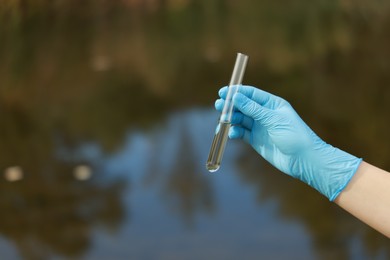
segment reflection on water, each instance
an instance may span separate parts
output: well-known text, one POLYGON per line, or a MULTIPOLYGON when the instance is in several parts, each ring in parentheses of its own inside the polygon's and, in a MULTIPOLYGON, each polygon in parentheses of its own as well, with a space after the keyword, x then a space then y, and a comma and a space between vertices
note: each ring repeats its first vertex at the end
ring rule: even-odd
POLYGON ((272 1, 159 1, 60 1, 45 1, 0 2, 0 170, 3 177, 0 182, 0 250, 5 258, 45 259, 57 257, 95 259, 189 259, 210 258, 214 259, 303 258, 390 258, 390 242, 380 234, 356 220, 307 186, 279 173, 241 142, 229 141, 220 172, 209 174, 204 167, 218 115, 212 108, 218 87, 227 83, 237 50, 250 55, 246 81, 287 98, 314 130, 327 141, 351 152, 380 167, 390 170, 390 140, 388 136, 390 107, 390 37, 390 4, 385 1, 295 1, 282 6, 272 1))
MULTIPOLYGON (((284 221, 276 215, 278 202, 268 202, 258 205, 255 198, 256 190, 248 189, 239 179, 237 175, 240 170, 236 165, 237 155, 243 153, 244 147, 238 142, 229 142, 220 175, 210 175, 204 167, 211 139, 210 130, 215 127, 216 115, 215 111, 197 109, 175 113, 149 133, 130 131, 121 149, 102 162, 102 168, 112 176, 125 176, 132 185, 124 196, 125 205, 131 210, 132 218, 122 226, 121 231, 117 236, 118 245, 102 242, 107 240, 104 234, 99 234, 96 243, 91 249, 87 256, 92 259, 104 251, 116 251, 114 255, 138 259, 153 258, 201 258, 214 257, 219 259, 244 257, 253 258, 260 256, 287 256, 293 252, 298 257, 308 258, 313 255, 310 245, 310 238, 301 223, 284 221), (283 248, 283 252, 279 252, 274 248, 283 248), (300 251, 296 252, 297 247, 300 251)), ((259 170, 264 167, 260 163, 259 170)))
MULTIPOLYGON (((48 166, 47 170, 39 173, 30 172, 26 173, 26 178, 16 183, 1 183, 0 207, 1 211, 0 233, 15 245, 19 256, 29 259, 37 259, 48 258, 54 255, 77 256, 84 252, 90 245, 92 235, 91 228, 98 225, 115 230, 121 222, 124 216, 119 196, 124 186, 118 181, 103 184, 95 183, 77 183, 71 176, 70 169, 66 164, 59 167, 52 167, 48 166), (45 174, 46 178, 39 175, 45 174)), ((6 258, 8 249, 3 251, 6 258)))
POLYGON ((23 177, 23 172, 20 166, 12 166, 14 167, 9 167, 5 169, 4 174, 5 179, 11 182, 21 180, 23 177))
POLYGON ((89 166, 84 165, 80 165, 76 167, 75 168, 73 172, 75 179, 82 180, 80 181, 89 180, 87 179, 91 178, 92 172, 89 166))
POLYGON ((385 256, 389 254, 386 239, 339 209, 308 187, 277 172, 240 142, 230 141, 219 174, 210 174, 203 168, 217 115, 215 111, 197 109, 176 113, 147 131, 129 130, 120 149, 109 155, 103 155, 101 145, 88 142, 61 154, 66 162, 74 156, 101 171, 93 175, 90 166, 82 165, 66 167, 67 175, 66 181, 60 171, 52 173, 40 182, 53 182, 50 188, 42 183, 32 182, 40 187, 33 192, 22 192, 29 187, 20 186, 18 191, 10 192, 10 187, 3 185, 3 211, 9 214, 24 213, 7 217, 3 215, 2 235, 20 247, 20 254, 28 258, 47 257, 54 255, 83 256, 88 259, 105 256, 124 259, 188 257, 201 258, 212 256, 221 259, 227 257, 237 258, 282 257, 312 258, 316 255, 328 258, 347 258, 359 256, 385 256), (71 177, 77 170, 82 177, 89 176, 93 182, 80 182, 71 177), (18 202, 18 211, 10 204, 18 202), (11 222, 24 225, 22 229, 11 222), (62 176, 61 183, 54 180, 62 176), (11 230, 20 235, 10 235, 11 230))

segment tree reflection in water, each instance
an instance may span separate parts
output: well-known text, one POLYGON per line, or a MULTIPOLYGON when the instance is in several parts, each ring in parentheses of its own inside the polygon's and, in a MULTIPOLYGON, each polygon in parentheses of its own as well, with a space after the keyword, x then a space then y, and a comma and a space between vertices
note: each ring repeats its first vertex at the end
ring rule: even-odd
MULTIPOLYGON (((115 164, 138 153, 145 167, 127 163, 130 169, 138 174, 144 182, 146 190, 151 189, 158 191, 161 196, 155 203, 163 202, 165 207, 177 217, 192 227, 199 226, 195 218, 204 212, 209 215, 221 220, 218 203, 227 203, 216 199, 216 182, 225 181, 222 175, 227 174, 223 169, 212 179, 205 174, 204 165, 205 156, 210 144, 211 138, 209 131, 215 123, 215 113, 199 110, 190 110, 172 114, 165 123, 159 123, 155 126, 158 131, 151 130, 144 137, 148 144, 148 149, 142 148, 142 145, 129 145, 117 155, 121 158, 115 164), (145 171, 136 171, 143 168, 145 171)), ((299 222, 306 230, 312 242, 316 254, 321 258, 354 258, 358 253, 357 246, 362 253, 371 257, 379 256, 389 256, 387 239, 336 206, 310 187, 279 172, 265 162, 251 148, 230 150, 236 163, 239 167, 236 173, 243 183, 235 186, 237 190, 224 191, 232 194, 241 192, 249 187, 254 187, 258 196, 258 207, 262 208, 269 201, 276 202, 278 209, 278 216, 288 222, 299 222), (359 243, 367 243, 368 247, 361 247, 359 243)), ((232 210, 241 210, 239 203, 248 203, 240 200, 238 204, 231 203, 232 210)), ((294 237, 294 234, 279 233, 272 235, 276 237, 289 236, 294 237)), ((164 216, 159 216, 160 225, 165 225, 164 216)), ((228 223, 240 227, 241 223, 228 223)), ((250 219, 250 216, 245 216, 245 211, 240 215, 250 219)), ((262 239, 266 239, 267 234, 263 234, 262 239)), ((194 249, 190 247, 188 253, 194 249)), ((137 157, 132 160, 137 162, 137 157)), ((282 225, 282 221, 277 222, 282 225)))
POLYGON ((120 200, 120 194, 123 189, 123 183, 117 181, 104 185, 96 183, 96 180, 81 182, 72 178, 72 167, 59 163, 44 166, 48 167, 46 174, 51 175, 46 178, 26 167, 27 177, 19 183, 1 183, 0 188, 0 209, 2 213, 0 219, 0 230, 1 234, 14 242, 23 257, 27 259, 38 259, 47 258, 53 255, 61 255, 69 257, 81 256, 90 245, 92 237, 91 229, 97 225, 101 225, 111 230, 116 230, 123 219, 123 210, 120 200))
POLYGON ((0 233, 15 244, 21 256, 26 259, 46 259, 58 255, 69 257, 79 257, 90 247, 92 236, 91 229, 97 225, 101 225, 109 230, 117 230, 124 217, 123 207, 120 198, 122 192, 125 187, 124 183, 118 180, 110 180, 92 164, 93 175, 91 179, 82 181, 76 179, 73 173, 76 166, 86 162, 80 157, 73 160, 66 160, 55 157, 55 148, 51 136, 42 125, 38 124, 31 120, 30 115, 20 111, 15 111, 11 109, 4 113, 0 124, 2 129, 0 153, 2 155, 0 160, 2 167, 18 163, 23 171, 23 178, 15 182, 9 182, 2 180, 0 184, 0 233))
POLYGON ((184 113, 173 114, 164 130, 160 128, 160 133, 166 133, 161 136, 157 134, 158 139, 154 141, 153 153, 151 162, 153 166, 148 174, 146 174, 148 180, 163 178, 163 196, 167 201, 169 207, 174 211, 179 210, 179 213, 187 224, 191 226, 196 215, 204 211, 210 214, 215 210, 215 205, 212 186, 204 172, 205 172, 203 161, 206 159, 199 155, 204 154, 204 150, 209 144, 207 137, 211 133, 203 131, 215 121, 215 115, 206 111, 195 111, 197 110, 184 113))

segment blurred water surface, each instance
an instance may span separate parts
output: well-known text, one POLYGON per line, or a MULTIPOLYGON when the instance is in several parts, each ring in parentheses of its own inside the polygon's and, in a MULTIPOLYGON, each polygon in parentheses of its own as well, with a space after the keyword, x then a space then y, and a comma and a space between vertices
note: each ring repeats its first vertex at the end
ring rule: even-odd
POLYGON ((307 186, 276 171, 246 145, 238 141, 229 141, 221 170, 214 174, 207 173, 204 166, 218 115, 213 109, 218 89, 227 84, 237 51, 250 55, 245 82, 286 98, 314 130, 326 141, 385 169, 390 170, 390 48, 390 3, 384 1, 306 0, 277 3, 273 1, 174 0, 72 1, 0 1, 0 249, 5 259, 260 259, 316 259, 389 259, 390 243, 384 236, 356 220, 307 186))

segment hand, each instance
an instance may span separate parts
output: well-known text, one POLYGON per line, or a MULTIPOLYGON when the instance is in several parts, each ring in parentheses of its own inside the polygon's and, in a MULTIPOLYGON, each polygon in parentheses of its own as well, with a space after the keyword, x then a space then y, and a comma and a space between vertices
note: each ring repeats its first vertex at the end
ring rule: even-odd
MULTIPOLYGON (((344 188, 357 170, 361 160, 322 141, 303 121, 288 102, 281 98, 266 92, 250 86, 241 86, 233 98, 235 110, 232 119, 232 126, 229 133, 229 137, 235 139, 242 139, 253 147, 260 155, 277 168, 288 175, 299 179, 313 187, 333 201, 344 188)), ((224 87, 219 92, 221 99, 216 101, 215 106, 217 110, 222 111, 228 88, 224 87)))

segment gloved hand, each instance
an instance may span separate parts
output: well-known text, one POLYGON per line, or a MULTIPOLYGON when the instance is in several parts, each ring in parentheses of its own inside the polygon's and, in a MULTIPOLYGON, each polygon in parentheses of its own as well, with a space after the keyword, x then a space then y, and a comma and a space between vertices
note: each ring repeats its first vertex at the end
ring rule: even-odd
MULTIPOLYGON (((229 137, 233 139, 242 139, 249 144, 264 158, 279 170, 308 184, 333 201, 346 186, 356 171, 362 160, 328 144, 321 140, 305 123, 299 116, 288 102, 281 98, 266 92, 250 86, 241 86, 233 98, 235 110, 233 114, 229 137)), ((224 87, 218 92, 221 98, 216 101, 215 106, 218 111, 222 111, 228 88, 224 87)))

